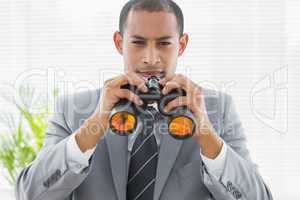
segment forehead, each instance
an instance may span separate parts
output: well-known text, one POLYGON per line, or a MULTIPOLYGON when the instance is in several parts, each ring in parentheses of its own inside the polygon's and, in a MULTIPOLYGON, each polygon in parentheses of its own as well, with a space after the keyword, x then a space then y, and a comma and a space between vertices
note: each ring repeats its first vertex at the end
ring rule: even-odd
POLYGON ((149 39, 154 39, 159 37, 164 36, 178 37, 178 33, 176 17, 173 13, 163 11, 155 12, 151 12, 140 10, 134 10, 129 13, 126 24, 125 33, 126 35, 130 37, 134 35, 138 35, 149 39))

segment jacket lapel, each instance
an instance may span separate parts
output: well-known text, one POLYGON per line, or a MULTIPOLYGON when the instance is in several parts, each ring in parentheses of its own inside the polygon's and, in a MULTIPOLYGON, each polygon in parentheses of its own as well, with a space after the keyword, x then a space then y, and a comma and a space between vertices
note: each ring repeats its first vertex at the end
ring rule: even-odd
POLYGON ((162 134, 162 140, 160 146, 159 156, 157 168, 157 179, 155 183, 154 198, 154 200, 159 200, 160 195, 169 175, 173 165, 177 157, 179 151, 183 142, 182 140, 177 140, 173 138, 167 134, 162 134))
POLYGON ((106 135, 106 139, 109 155, 111 169, 112 171, 112 175, 115 186, 116 192, 119 200, 126 200, 126 196, 127 174, 127 166, 128 150, 127 152, 128 137, 119 136, 115 134, 110 131, 108 131, 106 135))

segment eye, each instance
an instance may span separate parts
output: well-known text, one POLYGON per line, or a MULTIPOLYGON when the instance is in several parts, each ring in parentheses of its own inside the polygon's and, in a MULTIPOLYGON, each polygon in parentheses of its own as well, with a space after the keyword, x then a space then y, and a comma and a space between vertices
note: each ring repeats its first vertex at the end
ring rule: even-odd
POLYGON ((172 44, 169 42, 161 42, 158 44, 165 46, 172 44))
POLYGON ((143 45, 144 43, 144 41, 133 41, 132 43, 139 45, 143 45))

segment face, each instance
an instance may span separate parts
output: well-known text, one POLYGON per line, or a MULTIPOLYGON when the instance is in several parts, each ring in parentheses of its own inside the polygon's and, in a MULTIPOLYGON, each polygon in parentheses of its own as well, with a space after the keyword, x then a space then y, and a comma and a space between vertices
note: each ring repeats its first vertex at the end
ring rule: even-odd
POLYGON ((123 36, 123 38, 119 32, 115 32, 114 37, 115 46, 119 52, 123 57, 125 72, 136 72, 146 78, 153 75, 158 76, 167 76, 175 73, 178 57, 182 55, 186 47, 188 40, 188 35, 184 34, 180 39, 175 15, 172 13, 160 11, 161 12, 150 12, 140 10, 142 11, 131 11, 128 16, 123 36))

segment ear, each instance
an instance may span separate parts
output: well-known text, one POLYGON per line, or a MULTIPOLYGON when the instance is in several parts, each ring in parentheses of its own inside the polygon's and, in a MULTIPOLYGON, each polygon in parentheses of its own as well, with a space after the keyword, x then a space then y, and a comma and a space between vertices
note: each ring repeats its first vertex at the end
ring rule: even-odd
POLYGON ((178 57, 180 57, 183 53, 187 46, 189 38, 188 34, 184 33, 183 35, 179 40, 179 48, 178 57))
POLYGON ((113 36, 114 43, 117 50, 121 55, 123 54, 123 50, 122 43, 123 40, 121 35, 119 31, 116 31, 113 36))

